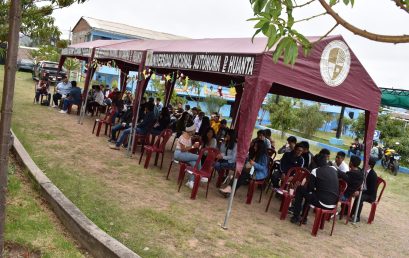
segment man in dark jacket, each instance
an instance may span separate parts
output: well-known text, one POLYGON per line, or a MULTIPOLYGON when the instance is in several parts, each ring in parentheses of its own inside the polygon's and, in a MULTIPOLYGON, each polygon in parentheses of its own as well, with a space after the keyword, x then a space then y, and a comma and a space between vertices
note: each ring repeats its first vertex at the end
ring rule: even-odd
POLYGON ((68 109, 68 106, 72 104, 79 105, 81 102, 81 90, 77 85, 76 81, 71 81, 71 86, 72 86, 69 93, 65 99, 64 98, 62 110, 61 109, 60 113, 67 113, 68 109))
MULTIPOLYGON (((363 202, 366 202, 371 203, 375 201, 377 196, 377 183, 378 177, 374 169, 377 159, 372 157, 369 161, 370 170, 368 170, 366 177, 365 183, 366 189, 362 191, 361 202, 360 200, 357 216, 356 222, 360 222, 360 215, 362 210, 363 204, 363 202)), ((358 198, 355 198, 355 200, 352 209, 352 214, 355 214, 356 207, 358 202, 358 198)))
POLYGON ((280 168, 279 170, 274 172, 272 176, 272 181, 274 189, 279 187, 279 183, 282 178, 284 174, 286 174, 288 170, 294 167, 303 167, 304 163, 304 160, 302 156, 303 150, 303 146, 299 143, 297 143, 291 152, 285 152, 280 161, 280 168))
POLYGON ((130 123, 132 122, 133 115, 132 108, 128 108, 120 118, 120 122, 111 128, 111 138, 107 141, 111 142, 115 142, 117 139, 117 135, 118 131, 125 129, 127 129, 130 127, 130 123))
POLYGON ((300 216, 302 209, 302 203, 303 199, 305 200, 304 204, 304 208, 308 207, 310 204, 316 207, 324 209, 335 209, 338 200, 339 190, 339 183, 337 175, 337 170, 333 167, 328 165, 327 158, 322 154, 317 156, 316 160, 318 168, 312 170, 310 176, 309 174, 308 183, 306 186, 300 185, 296 190, 293 208, 293 216, 291 219, 292 223, 300 223, 300 216))
POLYGON ((338 171, 338 177, 343 179, 347 184, 347 188, 341 198, 342 201, 345 201, 349 199, 362 185, 364 178, 363 172, 362 171, 359 167, 361 161, 360 157, 354 155, 352 156, 351 156, 349 165, 350 169, 351 170, 346 173, 341 172, 343 171, 338 171))

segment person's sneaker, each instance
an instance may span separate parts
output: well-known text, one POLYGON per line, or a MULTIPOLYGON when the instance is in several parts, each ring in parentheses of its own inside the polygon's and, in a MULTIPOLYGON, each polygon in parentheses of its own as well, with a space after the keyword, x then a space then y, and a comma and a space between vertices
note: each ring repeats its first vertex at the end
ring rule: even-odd
POLYGON ((114 144, 109 146, 110 148, 111 149, 118 150, 121 148, 119 147, 114 144))
POLYGON ((294 208, 293 206, 289 207, 288 212, 288 213, 293 214, 294 212, 294 208))
POLYGON ((305 224, 303 225, 307 224, 307 219, 306 217, 303 221, 302 219, 302 224, 305 224))
POLYGON ((296 224, 300 222, 300 217, 298 216, 292 216, 290 220, 291 223, 296 224))
POLYGON ((200 182, 203 183, 207 183, 208 182, 208 178, 204 177, 201 177, 201 178, 200 182))
POLYGON ((188 188, 193 189, 194 183, 193 181, 187 181, 187 183, 185 184, 188 188))
POLYGON ((60 110, 59 113, 66 114, 67 112, 68 111, 62 110, 60 110))

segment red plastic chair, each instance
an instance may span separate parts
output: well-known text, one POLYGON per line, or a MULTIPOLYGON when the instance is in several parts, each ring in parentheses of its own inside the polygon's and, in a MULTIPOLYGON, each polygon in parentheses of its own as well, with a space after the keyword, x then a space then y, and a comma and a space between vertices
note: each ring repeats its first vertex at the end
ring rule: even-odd
MULTIPOLYGON (((159 156, 160 153, 162 157, 161 160, 160 169, 163 169, 162 168, 166 145, 172 134, 172 130, 168 129, 164 129, 161 133, 156 141, 154 145, 152 145, 144 146, 144 150, 146 150, 147 154, 145 162, 144 167, 146 170, 148 168, 152 153, 154 152, 156 153, 155 162, 154 164, 157 165, 157 164, 159 156)), ((140 157, 139 164, 141 163, 143 156, 144 152, 143 149, 140 157)))
POLYGON ((116 109, 112 108, 111 108, 109 112, 108 111, 103 119, 95 119, 95 120, 92 133, 94 133, 96 126, 97 126, 96 136, 98 137, 100 134, 101 128, 104 123, 105 125, 105 130, 104 132, 106 136, 108 132, 108 126, 109 128, 109 132, 111 131, 112 127, 112 116, 116 113, 116 109))
POLYGON ((135 154, 136 152, 136 147, 139 145, 141 145, 141 153, 143 150, 145 145, 149 144, 150 134, 154 124, 152 122, 152 125, 146 130, 146 134, 135 134, 135 138, 134 141, 132 154, 135 154))
POLYGON ((377 200, 371 203, 371 209, 367 224, 371 224, 373 221, 375 216, 376 210, 381 198, 386 187, 386 181, 380 177, 378 177, 377 182, 377 192, 378 190, 380 185, 383 184, 380 194, 378 196, 377 200))
MULTIPOLYGON (((347 209, 347 213, 345 225, 346 223, 347 225, 351 217, 352 203, 352 198, 355 196, 351 195, 348 199, 344 201, 340 200, 341 206, 341 211, 339 215, 339 219, 341 220, 342 219, 345 212, 345 209, 347 209)), ((343 181, 343 183, 347 184, 344 180, 340 179, 340 185, 343 181)), ((340 196, 341 196, 345 193, 341 193, 340 196)))
POLYGON ((280 209, 281 214, 280 216, 280 220, 285 220, 288 213, 289 206, 292 200, 295 196, 295 195, 297 188, 310 173, 307 169, 298 167, 294 169, 295 173, 291 180, 287 179, 287 185, 288 185, 287 189, 283 190, 283 197, 281 202, 280 209), (293 193, 291 193, 290 189, 294 189, 293 193))
POLYGON ((290 175, 295 173, 295 169, 297 168, 292 168, 288 170, 285 176, 281 181, 281 183, 280 188, 274 188, 271 194, 270 195, 265 211, 266 212, 268 211, 272 198, 274 194, 278 194, 282 195, 284 192, 288 187, 288 181, 290 177, 290 175))
MULTIPOLYGON (((315 216, 314 223, 313 225, 311 235, 316 236, 318 232, 318 228, 323 229, 324 229, 324 226, 326 219, 328 222, 332 215, 333 221, 332 227, 331 229, 330 236, 332 236, 335 224, 337 210, 338 208, 338 200, 336 206, 334 209, 327 210, 325 209, 318 208, 312 205, 306 207, 303 213, 303 216, 301 220, 299 225, 301 226, 303 221, 304 221, 307 216, 308 213, 310 208, 313 208, 315 212, 315 216)), ((347 187, 347 184, 343 181, 339 180, 339 196, 341 196, 347 187)))
POLYGON ((179 185, 178 192, 179 192, 184 180, 186 173, 187 172, 195 175, 194 185, 191 194, 191 199, 196 199, 196 197, 201 180, 201 178, 207 178, 206 199, 208 194, 208 190, 213 174, 213 170, 214 172, 213 166, 216 161, 216 159, 220 152, 217 148, 202 148, 199 153, 199 155, 194 167, 193 168, 188 166, 184 170, 180 170, 179 179, 179 185), (206 157, 200 169, 199 168, 200 163, 201 165, 202 158, 205 153, 206 157))

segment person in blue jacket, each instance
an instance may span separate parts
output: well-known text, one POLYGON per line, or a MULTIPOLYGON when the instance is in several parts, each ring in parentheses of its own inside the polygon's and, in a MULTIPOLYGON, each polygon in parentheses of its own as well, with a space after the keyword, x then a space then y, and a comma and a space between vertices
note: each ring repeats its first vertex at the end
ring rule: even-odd
MULTIPOLYGON (((237 181, 236 190, 242 185, 248 184, 250 179, 261 180, 265 179, 268 175, 268 165, 269 159, 265 142, 262 140, 257 140, 253 146, 252 156, 250 156, 240 176, 237 181)), ((219 189, 220 193, 227 197, 229 196, 232 190, 232 180, 231 183, 223 189, 219 189)))

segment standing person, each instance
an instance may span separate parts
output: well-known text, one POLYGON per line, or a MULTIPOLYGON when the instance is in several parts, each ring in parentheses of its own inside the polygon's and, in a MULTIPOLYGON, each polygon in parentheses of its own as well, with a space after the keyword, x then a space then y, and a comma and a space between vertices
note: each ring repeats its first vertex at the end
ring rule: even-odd
POLYGON ((56 89, 57 93, 53 94, 53 101, 54 103, 53 107, 58 107, 58 102, 61 98, 65 98, 69 93, 71 89, 71 84, 68 80, 67 76, 64 75, 61 82, 57 84, 56 89))
POLYGON ((70 92, 66 98, 64 99, 63 104, 62 111, 61 109, 60 113, 67 113, 68 109, 68 106, 73 104, 77 105, 81 104, 81 90, 77 85, 76 81, 71 81, 72 88, 71 88, 70 92))
POLYGON ((97 86, 95 89, 94 95, 93 96, 93 100, 88 103, 87 105, 87 109, 88 113, 93 113, 93 110, 100 107, 100 106, 104 105, 104 95, 102 91, 101 90, 100 86, 97 86))
POLYGON ((346 164, 344 160, 346 155, 345 152, 341 151, 339 151, 336 156, 334 163, 333 161, 333 166, 338 169, 338 170, 343 172, 346 173, 349 169, 348 165, 346 164))
POLYGON ((229 129, 227 126, 227 121, 226 119, 222 119, 220 123, 220 127, 218 132, 216 136, 217 140, 217 141, 221 143, 224 139, 229 129))
POLYGON ((376 142, 373 142, 373 146, 370 152, 370 158, 373 158, 374 160, 378 160, 379 154, 378 142, 374 141, 376 142))
MULTIPOLYGON (((368 163, 370 167, 366 174, 365 187, 362 193, 361 199, 359 204, 356 222, 360 222, 360 215, 362 210, 363 204, 363 202, 366 202, 371 203, 375 201, 377 196, 377 183, 378 177, 374 169, 374 167, 377 161, 377 159, 371 158, 370 159, 368 163)), ((358 198, 355 198, 351 213, 352 214, 354 215, 358 204, 358 198)))
POLYGON ((35 102, 38 104, 40 100, 40 96, 42 95, 46 95, 49 104, 47 105, 50 105, 51 95, 49 92, 49 85, 50 87, 48 76, 45 76, 41 81, 40 79, 36 85, 35 102))
POLYGON ((190 115, 186 112, 184 112, 180 118, 176 121, 176 137, 179 137, 185 130, 187 124, 191 121, 190 119, 190 115))
POLYGON ((155 116, 158 117, 162 110, 163 106, 162 102, 161 104, 161 100, 158 96, 155 100, 155 116))
POLYGON ((278 151, 277 153, 279 154, 283 154, 287 152, 291 152, 294 148, 297 142, 297 138, 293 136, 291 136, 287 138, 287 144, 282 146, 278 151))
MULTIPOLYGON (((265 142, 262 140, 255 141, 253 155, 249 157, 248 166, 253 167, 250 171, 243 170, 239 177, 237 182, 236 189, 238 189, 242 185, 247 184, 251 178, 257 180, 261 180, 265 179, 268 175, 268 163, 269 159, 265 142), (251 170, 253 172, 251 175, 251 170)), ((233 181, 228 185, 224 188, 219 189, 220 193, 227 197, 231 194, 233 181)))
MULTIPOLYGON (((324 209, 335 209, 338 200, 339 190, 339 185, 336 168, 329 166, 329 165, 326 159, 323 155, 318 155, 316 160, 318 168, 312 170, 310 175, 308 176, 307 185, 301 185, 297 187, 294 200, 293 209, 293 216, 291 219, 291 223, 300 223, 300 216, 302 209, 302 203, 304 199, 304 209, 309 207, 310 203, 316 207, 324 209)), ((302 222, 306 224, 306 220, 302 222)))
POLYGON ((266 129, 264 130, 266 139, 270 141, 270 148, 275 149, 275 142, 273 138, 272 139, 272 134, 270 129, 266 129))
POLYGON ((211 123, 211 126, 214 130, 216 133, 217 134, 219 130, 221 122, 219 121, 220 117, 219 115, 215 115, 211 120, 210 125, 211 123))
MULTIPOLYGON (((199 155, 189 152, 193 149, 195 149, 199 148, 199 142, 195 142, 192 146, 192 136, 194 135, 195 129, 194 125, 193 123, 189 123, 186 127, 184 131, 178 139, 176 147, 174 154, 174 158, 175 160, 188 163, 190 166, 194 167, 199 155)), ((194 181, 194 177, 190 177, 185 185, 192 189, 193 187, 194 181)))

